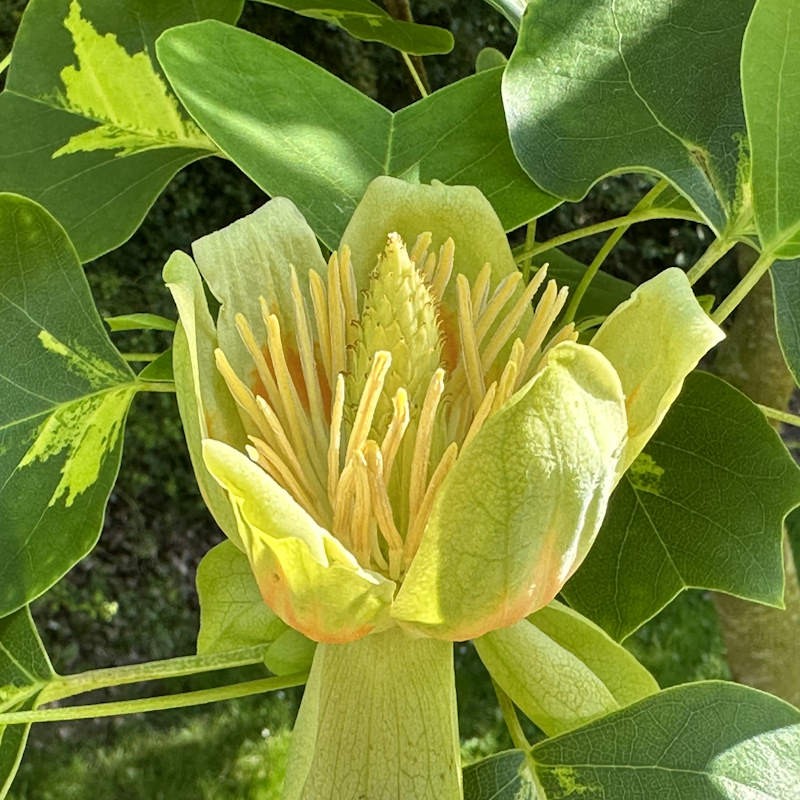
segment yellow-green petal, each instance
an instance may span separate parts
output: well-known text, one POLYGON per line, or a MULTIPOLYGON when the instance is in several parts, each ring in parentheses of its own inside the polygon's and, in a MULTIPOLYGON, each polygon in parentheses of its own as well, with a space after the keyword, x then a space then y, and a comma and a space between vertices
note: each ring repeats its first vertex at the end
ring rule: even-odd
POLYGON ((314 233, 292 202, 284 198, 276 198, 249 215, 193 243, 193 253, 201 274, 221 306, 217 322, 219 345, 241 379, 250 384, 255 382, 255 368, 235 325, 235 317, 241 313, 248 321, 261 347, 266 340, 259 300, 263 295, 271 312, 277 315, 283 331, 295 331, 290 283, 291 266, 296 269, 301 290, 310 309, 307 274, 312 269, 324 276, 327 269, 314 233))
MULTIPOLYGON (((470 186, 450 186, 434 181, 431 185, 415 184, 384 176, 371 181, 343 235, 341 244, 350 246, 358 285, 365 289, 368 276, 385 246, 387 233, 398 232, 410 249, 419 233, 428 232, 432 234, 431 252, 435 252, 449 237, 455 241, 455 272, 465 274, 471 283, 486 262, 491 263, 495 282, 517 269, 502 225, 489 202, 478 189, 470 186)), ((448 291, 455 291, 452 284, 448 291)))
POLYGON ((666 270, 636 289, 628 300, 619 305, 605 321, 592 340, 591 345, 607 357, 619 374, 625 394, 629 425, 628 440, 619 469, 620 476, 640 453, 679 394, 685 378, 696 366, 702 356, 724 338, 722 331, 707 315, 697 302, 685 274, 676 267, 666 270))
POLYGON ((583 559, 601 525, 627 429, 621 383, 608 361, 593 348, 568 342, 554 347, 543 370, 486 424, 461 455, 442 486, 420 546, 394 603, 392 615, 404 626, 431 636, 456 640, 474 638, 490 630, 513 624, 550 601, 583 559))
POLYGON ((390 624, 388 613, 395 587, 394 582, 361 567, 351 553, 335 538, 308 515, 283 488, 241 452, 221 442, 206 440, 203 444, 203 457, 208 470, 227 492, 239 526, 239 533, 264 600, 286 623, 315 641, 334 642, 352 641, 390 624))
POLYGON ((577 727, 600 715, 611 712, 657 692, 659 688, 657 682, 626 648, 616 642, 592 622, 563 604, 552 602, 526 619, 510 627, 489 632, 475 641, 477 651, 495 681, 520 709, 548 735, 555 735, 577 727))
POLYGON ((229 538, 241 548, 237 525, 226 494, 208 472, 203 461, 201 444, 203 439, 210 438, 220 439, 243 448, 247 440, 237 409, 223 380, 216 369, 213 356, 217 343, 216 329, 208 310, 204 289, 198 271, 192 259, 182 252, 175 252, 164 267, 163 276, 176 304, 180 317, 173 344, 173 367, 178 405, 191 460, 202 496, 218 525, 229 538))

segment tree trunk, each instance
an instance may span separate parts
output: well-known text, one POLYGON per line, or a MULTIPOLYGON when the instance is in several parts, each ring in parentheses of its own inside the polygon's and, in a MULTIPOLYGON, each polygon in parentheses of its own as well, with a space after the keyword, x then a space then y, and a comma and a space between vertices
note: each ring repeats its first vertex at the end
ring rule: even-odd
MULTIPOLYGON (((784 538, 784 558, 786 573, 785 610, 778 610, 722 594, 715 595, 715 601, 727 648, 729 666, 735 680, 774 694, 795 705, 800 705, 800 584, 788 540, 784 538)), ((715 369, 718 374, 750 397, 753 401, 782 410, 786 408, 794 387, 794 382, 786 366, 778 344, 775 330, 770 279, 766 275, 739 308, 726 340, 720 347, 715 369)), ((741 251, 739 268, 745 268, 753 262, 751 251, 741 251)))

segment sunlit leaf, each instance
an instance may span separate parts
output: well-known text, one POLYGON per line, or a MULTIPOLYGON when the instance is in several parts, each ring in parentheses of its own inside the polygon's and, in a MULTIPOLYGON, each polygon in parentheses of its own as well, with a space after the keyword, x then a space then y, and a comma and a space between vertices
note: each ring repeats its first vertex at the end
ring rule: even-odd
POLYGON ((800 711, 770 695, 735 684, 708 682, 674 687, 577 730, 535 745, 530 753, 536 773, 548 800, 600 800, 641 797, 669 800, 788 800, 799 797, 797 777, 800 772, 800 711))
POLYGON ((622 479, 611 500, 605 522, 589 555, 563 591, 571 605, 600 625, 617 640, 625 638, 687 587, 713 589, 771 605, 781 605, 783 592, 782 523, 786 514, 800 502, 800 472, 780 439, 759 410, 748 398, 720 379, 704 373, 694 373, 687 378, 684 389, 653 438, 622 479))
POLYGON ((83 0, 79 5, 71 0, 32 0, 27 6, 16 38, 5 92, 0 95, 0 165, 4 190, 19 192, 42 203, 66 228, 84 262, 117 246, 129 237, 170 178, 186 164, 210 153, 208 142, 177 104, 152 58, 155 38, 168 27, 210 16, 234 22, 241 11, 242 0, 174 0, 168 3, 145 0, 134 4, 121 0, 83 0))
POLYGON ((0 511, 4 523, 0 535, 0 616, 10 613, 42 593, 90 550, 99 535, 105 504, 118 470, 124 420, 136 387, 134 376, 111 343, 93 303, 87 283, 76 254, 64 232, 46 211, 30 200, 8 194, 0 195, 0 314, 5 323, 0 330, 0 511))
POLYGON ((666 177, 701 210, 713 227, 720 231, 740 212, 745 130, 739 78, 740 44, 754 0, 711 0, 701 3, 675 3, 670 0, 535 0, 529 3, 521 24, 519 38, 504 77, 503 93, 513 148, 526 172, 544 189, 569 200, 580 200, 601 177, 626 171, 649 172, 666 177))
POLYGON ((263 3, 286 9, 307 17, 318 19, 341 28, 357 39, 380 42, 407 53, 426 55, 448 53, 453 49, 453 35, 446 29, 394 19, 387 11, 369 0, 257 0, 263 3))
POLYGON ((274 43, 233 27, 206 21, 167 32, 158 42, 158 57, 181 101, 212 140, 269 195, 291 197, 320 238, 331 248, 336 247, 346 225, 371 179, 383 173, 424 183, 436 179, 448 183, 477 185, 491 202, 508 231, 556 206, 559 200, 539 190, 519 168, 509 146, 499 91, 501 70, 491 70, 455 83, 394 114, 311 62, 274 43))
POLYGON ((742 55, 742 89, 752 161, 752 192, 756 220, 763 249, 783 258, 800 258, 800 160, 796 157, 800 142, 800 50, 796 44, 800 35, 800 0, 757 0, 745 34, 742 55))
POLYGON ((539 800, 539 798, 525 764, 525 754, 517 749, 490 756, 466 767, 463 771, 463 784, 464 800, 539 800))

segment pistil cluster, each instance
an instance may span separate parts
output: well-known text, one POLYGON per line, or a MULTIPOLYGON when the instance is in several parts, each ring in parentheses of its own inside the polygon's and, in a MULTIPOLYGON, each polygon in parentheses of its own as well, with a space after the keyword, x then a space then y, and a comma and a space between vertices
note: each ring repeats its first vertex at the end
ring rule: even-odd
POLYGON ((492 288, 492 268, 486 263, 472 284, 463 274, 454 275, 455 245, 451 239, 432 253, 430 233, 420 235, 409 253, 399 235, 392 233, 361 298, 347 247, 330 257, 326 278, 310 270, 305 296, 294 269, 291 276, 293 307, 282 332, 278 317, 261 298, 260 330, 241 315, 236 316, 237 329, 253 361, 253 376, 237 375, 222 350, 216 352, 217 367, 242 411, 249 434, 248 454, 319 523, 342 541, 362 566, 400 582, 416 552, 441 485, 461 452, 484 425, 539 369, 548 348, 578 336, 570 324, 547 338, 567 298, 550 279, 533 309, 533 300, 547 277, 543 267, 525 288, 520 273, 509 274, 492 288))

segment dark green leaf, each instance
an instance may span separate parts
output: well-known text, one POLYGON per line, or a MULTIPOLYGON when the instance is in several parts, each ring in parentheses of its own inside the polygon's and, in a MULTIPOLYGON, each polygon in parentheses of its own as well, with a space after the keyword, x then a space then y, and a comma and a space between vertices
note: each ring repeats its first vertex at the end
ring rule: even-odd
POLYGON ((756 406, 745 396, 720 379, 705 373, 693 373, 658 431, 615 490, 603 527, 585 562, 564 589, 570 604, 619 640, 629 635, 687 586, 717 590, 771 605, 780 605, 783 591, 782 522, 786 514, 800 502, 800 472, 780 439, 756 406))
POLYGON ((167 32, 158 40, 158 57, 180 99, 204 130, 226 154, 268 194, 292 198, 321 239, 333 249, 370 181, 381 174, 428 182, 435 178, 444 182, 477 185, 489 198, 508 231, 552 208, 558 201, 532 184, 515 161, 508 142, 499 93, 501 70, 488 71, 458 82, 394 114, 314 64, 272 42, 216 22, 202 22, 167 32))
POLYGON ((395 19, 382 8, 369 0, 257 0, 263 3, 286 9, 307 17, 321 20, 340 27, 356 38, 367 41, 377 41, 407 53, 426 55, 447 53, 452 50, 454 41, 451 33, 445 29, 395 19))
POLYGON ((800 797, 800 712, 775 697, 735 684, 708 682, 671 688, 577 730, 535 745, 531 752, 535 770, 548 800, 648 798, 663 800, 796 800, 800 797))
POLYGON ((134 376, 111 343, 93 303, 80 262, 63 229, 36 202, 5 193, 0 196, 0 317, 4 320, 0 333, 0 518, 4 521, 0 535, 0 617, 16 610, 46 590, 90 550, 99 535, 105 504, 118 470, 125 416, 136 387, 134 376))
MULTIPOLYGON (((105 109, 81 110, 68 100, 63 70, 77 64, 72 33, 64 26, 68 15, 77 13, 70 0, 33 0, 28 4, 14 44, 14 56, 4 93, 0 97, 0 169, 3 175, 3 189, 18 192, 41 202, 66 228, 84 262, 124 242, 137 227, 161 190, 178 170, 195 159, 209 154, 208 143, 149 141, 135 126, 107 125, 112 116, 105 109), (70 142, 75 150, 53 157, 70 142), (71 138, 83 135, 91 137, 91 142, 71 138)), ((155 39, 167 27, 211 16, 235 22, 241 10, 242 0, 173 0, 167 4, 156 0, 83 0, 76 10, 100 34, 114 34, 115 40, 103 38, 104 48, 123 48, 125 64, 135 62, 127 57, 142 52, 152 53, 155 39)), ((128 95, 135 93, 144 69, 156 84, 163 81, 153 63, 140 58, 129 80, 116 69, 99 71, 110 105, 123 109, 135 107, 128 95)), ((153 108, 173 105, 180 121, 175 99, 168 91, 153 108)), ((138 106, 132 115, 147 115, 138 106)), ((93 72, 83 63, 86 76, 93 72)), ((168 127, 159 117, 159 127, 168 127)))
POLYGON ((800 33, 800 0, 757 0, 747 29, 742 53, 742 89, 752 160, 752 193, 756 220, 763 249, 783 258, 800 258, 800 160, 796 157, 800 144, 800 49, 797 44, 800 33))
MULTIPOLYGON (((0 620, 0 711, 28 710, 35 706, 36 699, 42 688, 54 674, 27 607, 0 620)), ((0 726, 0 799, 5 798, 19 765, 28 735, 29 725, 0 726)))
POLYGON ((698 207, 718 231, 737 215, 740 198, 737 194, 745 128, 740 89, 739 64, 742 37, 754 0, 710 0, 700 3, 665 0, 563 0, 557 3, 538 0, 529 3, 521 24, 519 38, 505 74, 503 92, 512 143, 522 166, 540 186, 561 197, 577 201, 603 176, 628 171, 644 171, 665 176, 698 207))
POLYGON ((519 750, 504 752, 488 757, 465 768, 463 772, 463 780, 464 800, 537 800, 538 795, 532 782, 525 763, 525 754, 519 750))
POLYGON ((780 346, 787 364, 797 384, 800 385, 800 258, 792 261, 775 262, 771 269, 776 326, 780 346))

